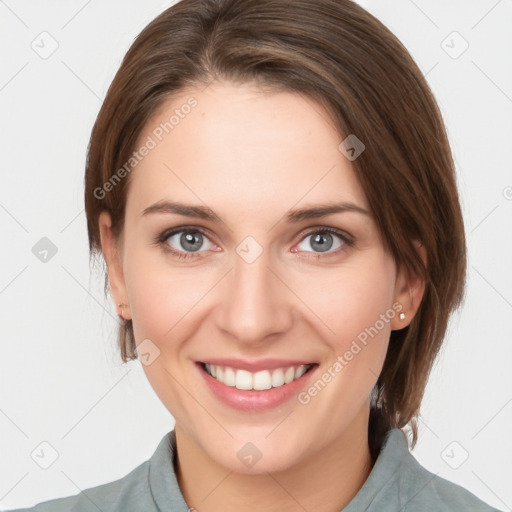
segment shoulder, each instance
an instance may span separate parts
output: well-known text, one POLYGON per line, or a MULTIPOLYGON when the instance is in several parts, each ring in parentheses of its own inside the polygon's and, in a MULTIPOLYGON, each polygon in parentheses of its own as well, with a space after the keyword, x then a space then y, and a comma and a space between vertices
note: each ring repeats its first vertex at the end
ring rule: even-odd
POLYGON ((369 512, 438 512, 501 512, 488 505, 463 487, 440 477, 424 468, 409 451, 406 435, 401 429, 395 428, 387 432, 383 445, 376 461, 367 479, 360 490, 348 505, 344 508, 342 512, 358 512, 362 510, 369 512))
POLYGON ((425 512, 435 510, 439 512, 444 512, 464 510, 466 512, 499 512, 498 510, 488 505, 468 490, 427 470, 417 460, 409 451, 405 435, 399 428, 392 432, 394 448, 398 453, 398 470, 395 474, 391 488, 395 487, 397 494, 398 503, 403 511, 425 512))
POLYGON ((123 511, 130 512, 142 509, 152 511, 157 509, 147 507, 153 503, 145 499, 150 493, 148 485, 149 461, 146 461, 120 479, 94 487, 86 489, 75 495, 42 502, 31 508, 18 509, 6 512, 96 512, 100 511, 105 512, 123 511))
POLYGON ((161 440, 152 456, 123 477, 114 481, 86 489, 75 495, 42 502, 31 508, 18 509, 4 512, 141 512, 157 512, 164 510, 176 512, 189 510, 180 490, 174 470, 174 462, 176 450, 175 430, 171 430, 161 440))
POLYGON ((187 505, 180 489, 175 472, 174 465, 176 453, 176 442, 175 431, 171 430, 161 440, 150 459, 144 462, 123 477, 115 481, 86 489, 75 495, 43 502, 38 504, 31 508, 13 510, 4 512, 139 512, 159 512, 163 510, 171 512, 186 512, 190 510, 187 505))
POLYGON ((461 486, 436 475, 425 469, 412 455, 405 462, 400 472, 400 484, 405 491, 404 495, 411 501, 405 506, 405 510, 432 510, 434 506, 437 511, 446 511, 463 510, 469 512, 496 512, 496 509, 488 505, 466 489, 461 486))

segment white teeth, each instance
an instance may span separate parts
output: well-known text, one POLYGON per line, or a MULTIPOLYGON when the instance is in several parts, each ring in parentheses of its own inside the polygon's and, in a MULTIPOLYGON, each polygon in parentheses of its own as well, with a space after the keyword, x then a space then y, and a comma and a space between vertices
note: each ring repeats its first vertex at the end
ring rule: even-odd
POLYGON ((205 364, 206 371, 213 377, 220 382, 228 386, 243 390, 266 390, 275 387, 279 387, 303 376, 312 365, 304 365, 279 368, 272 370, 263 370, 253 373, 246 370, 225 367, 209 364, 205 364))
POLYGON ((266 370, 257 372, 253 376, 253 389, 258 390, 264 390, 272 388, 272 381, 270 371, 266 370))
POLYGON ((232 368, 226 367, 224 372, 224 376, 223 383, 228 386, 233 387, 235 387, 236 383, 235 372, 232 368))
POLYGON ((302 365, 298 367, 295 372, 295 379, 300 378, 306 371, 306 366, 304 365, 302 365))
POLYGON ((291 382, 294 378, 295 374, 295 370, 294 367, 291 367, 287 369, 284 375, 284 381, 286 384, 291 382))
POLYGON ((236 389, 247 390, 253 389, 252 388, 253 381, 251 373, 245 370, 237 370, 236 375, 236 389))
POLYGON ((271 383, 272 387, 278 387, 284 384, 285 380, 284 377, 284 373, 282 369, 276 369, 272 374, 271 383))

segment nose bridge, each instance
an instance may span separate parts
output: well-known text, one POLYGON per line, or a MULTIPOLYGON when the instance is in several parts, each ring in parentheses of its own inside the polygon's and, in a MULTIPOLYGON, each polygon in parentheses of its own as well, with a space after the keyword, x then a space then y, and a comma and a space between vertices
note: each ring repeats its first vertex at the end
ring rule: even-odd
POLYGON ((283 332, 290 327, 292 319, 291 305, 287 301, 287 297, 284 286, 269 268, 272 264, 270 252, 265 250, 253 237, 247 237, 236 247, 236 252, 233 256, 233 268, 224 291, 221 301, 222 312, 219 327, 234 336, 240 342, 255 343, 265 340, 269 335, 283 332))

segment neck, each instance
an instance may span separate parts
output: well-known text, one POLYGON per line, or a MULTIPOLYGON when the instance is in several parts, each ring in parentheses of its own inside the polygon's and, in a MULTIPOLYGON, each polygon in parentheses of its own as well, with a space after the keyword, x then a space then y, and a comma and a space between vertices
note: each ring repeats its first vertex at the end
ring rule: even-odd
POLYGON ((177 443, 177 464, 176 471, 178 482, 184 497, 190 509, 202 512, 227 512, 245 510, 252 512, 274 511, 285 512, 312 510, 326 512, 339 512, 352 500, 369 476, 374 462, 371 457, 368 442, 368 415, 362 414, 333 442, 294 466, 283 471, 253 475, 234 472, 218 464, 210 458, 206 452, 177 424, 175 428, 177 443))

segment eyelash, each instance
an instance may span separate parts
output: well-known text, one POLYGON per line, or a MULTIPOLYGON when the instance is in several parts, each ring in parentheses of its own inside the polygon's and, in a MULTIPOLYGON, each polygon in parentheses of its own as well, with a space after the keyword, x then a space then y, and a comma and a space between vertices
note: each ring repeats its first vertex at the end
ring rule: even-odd
MULTIPOLYGON (((204 236, 209 239, 208 235, 204 230, 197 227, 192 227, 183 226, 166 230, 158 235, 154 241, 156 245, 161 245, 166 252, 179 259, 194 259, 202 257, 195 253, 189 253, 175 250, 166 242, 170 237, 179 233, 200 233, 204 236)), ((309 236, 316 234, 321 234, 330 233, 339 237, 344 245, 333 252, 326 253, 325 256, 321 253, 314 253, 314 256, 307 256, 305 257, 317 259, 335 255, 354 246, 355 242, 353 238, 345 232, 335 228, 322 226, 315 228, 303 233, 299 243, 309 236)))

